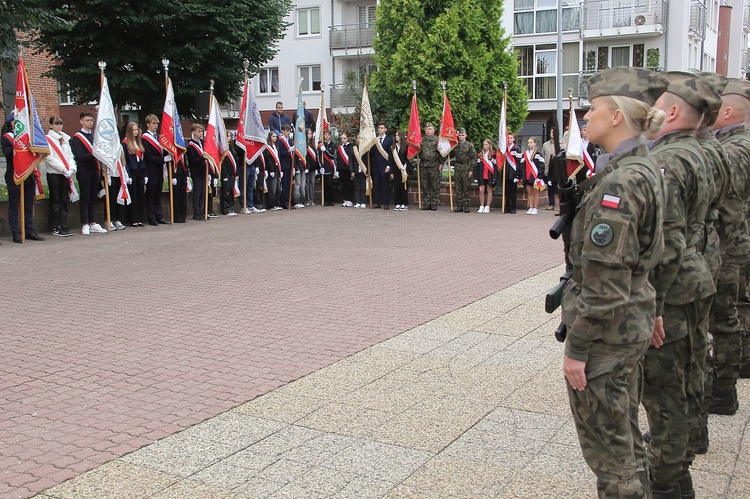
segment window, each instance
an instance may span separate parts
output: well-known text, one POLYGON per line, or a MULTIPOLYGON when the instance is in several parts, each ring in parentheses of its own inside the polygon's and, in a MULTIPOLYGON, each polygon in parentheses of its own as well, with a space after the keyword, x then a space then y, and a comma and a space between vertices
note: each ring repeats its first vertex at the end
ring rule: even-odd
POLYGON ((626 67, 631 65, 630 52, 630 46, 623 47, 613 47, 611 54, 611 61, 612 67, 626 66, 626 67))
MULTIPOLYGON (((519 35, 539 33, 549 33, 557 31, 557 0, 514 0, 514 35, 519 35)), ((579 10, 577 1, 571 0, 562 0, 562 31, 577 31, 579 27, 579 10)))
POLYGON ((596 67, 598 71, 612 67, 624 66, 641 67, 645 67, 645 48, 644 44, 634 44, 632 45, 611 47, 609 46, 603 46, 597 47, 597 63, 596 67))
POLYGON ((320 91, 321 87, 321 69, 320 65, 313 65, 309 66, 298 66, 298 73, 302 80, 301 91, 305 92, 316 91, 320 91))
POLYGON ((376 5, 367 5, 365 6, 358 6, 358 18, 360 29, 370 28, 374 28, 375 24, 376 14, 376 5))
POLYGON ((320 36, 320 30, 319 7, 303 9, 297 10, 297 35, 302 37, 305 36, 320 36))
POLYGON ((261 69, 258 76, 259 82, 259 94, 275 94, 279 93, 279 69, 274 67, 275 68, 265 68, 261 69))
POLYGON ((568 87, 573 89, 574 96, 578 95, 578 77, 580 69, 580 43, 567 43, 563 44, 562 59, 559 60, 556 44, 541 44, 517 47, 519 78, 526 88, 529 96, 533 99, 556 99, 556 75, 558 64, 562 65, 564 96, 568 95, 568 87))
POLYGON ((641 68, 645 66, 645 48, 644 44, 633 44, 633 67, 639 67, 641 68))
POLYGON ((70 89, 68 85, 64 85, 58 81, 58 89, 59 105, 76 105, 76 99, 75 92, 70 89))

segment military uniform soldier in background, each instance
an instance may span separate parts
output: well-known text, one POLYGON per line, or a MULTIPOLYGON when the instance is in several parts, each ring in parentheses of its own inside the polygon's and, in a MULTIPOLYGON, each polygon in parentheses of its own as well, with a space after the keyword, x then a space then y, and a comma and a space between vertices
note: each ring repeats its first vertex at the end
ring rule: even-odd
POLYGON ((710 182, 706 157, 694 137, 695 124, 700 122, 709 105, 704 97, 714 92, 707 80, 691 73, 671 72, 665 75, 671 82, 667 90, 657 101, 655 107, 666 114, 665 125, 651 146, 651 154, 666 178, 667 188, 664 227, 664 253, 657 267, 651 271, 649 279, 656 292, 656 324, 651 344, 645 356, 643 402, 648 418, 651 437, 647 452, 652 479, 652 494, 654 499, 695 497, 689 467, 696 454, 687 451, 691 422, 698 431, 707 342, 699 327, 700 318, 707 315, 715 288, 707 262, 701 254, 704 250, 704 223, 708 210, 710 182), (694 375, 698 383, 690 382, 694 375))
POLYGON ((750 196, 750 141, 744 124, 750 107, 750 83, 731 78, 722 93, 722 105, 713 128, 720 143, 726 151, 728 164, 731 169, 732 185, 729 190, 720 214, 719 235, 723 243, 722 260, 714 306, 711 310, 710 331, 713 341, 714 376, 709 411, 715 414, 734 415, 738 408, 736 385, 741 363, 743 329, 738 317, 737 302, 740 293, 739 284, 740 268, 746 265, 750 254, 750 239, 748 235, 747 215, 750 196))
POLYGON ((471 173, 473 176, 473 170, 476 165, 477 157, 475 146, 467 140, 467 134, 465 128, 461 128, 457 130, 458 143, 451 152, 451 161, 455 168, 455 181, 456 203, 454 207, 454 212, 469 212, 470 204, 470 198, 469 189, 471 182, 471 173))
POLYGON ((419 156, 420 162, 421 188, 423 197, 422 204, 422 209, 436 211, 439 203, 441 176, 441 170, 442 156, 437 148, 438 138, 435 134, 434 126, 428 122, 425 126, 425 134, 422 140, 419 156))
POLYGON ((567 383, 570 404, 584 458, 596 476, 599 498, 650 498, 650 487, 638 417, 643 358, 653 332, 655 316, 655 291, 647 276, 661 259, 664 247, 663 235, 665 188, 663 176, 651 157, 641 134, 658 130, 665 115, 651 107, 666 89, 668 82, 661 75, 637 68, 613 68, 602 71, 586 80, 591 108, 586 115, 591 140, 602 145, 609 153, 606 167, 580 185, 583 197, 571 228, 570 260, 573 274, 565 286, 562 302, 562 317, 567 329, 563 369, 567 383))
MULTIPOLYGON (((714 92, 706 96, 709 106, 695 136, 707 159, 710 173, 714 180, 713 190, 710 194, 709 209, 705 223, 706 239, 703 254, 713 278, 714 286, 718 286, 718 279, 724 242, 720 240, 717 228, 720 221, 720 215, 728 190, 732 184, 725 151, 719 143, 710 127, 714 124, 722 104, 721 94, 728 82, 726 77, 712 73, 701 74, 711 85, 714 92)), ((688 444, 688 452, 705 453, 708 449, 708 403, 710 399, 713 371, 708 350, 704 363, 703 398, 700 402, 700 424, 697 448, 691 449, 696 441, 695 430, 691 422, 691 434, 688 444)), ((710 313, 701 318, 699 326, 702 336, 708 339, 710 313)), ((698 383, 698 380, 691 376, 693 382, 698 383)))

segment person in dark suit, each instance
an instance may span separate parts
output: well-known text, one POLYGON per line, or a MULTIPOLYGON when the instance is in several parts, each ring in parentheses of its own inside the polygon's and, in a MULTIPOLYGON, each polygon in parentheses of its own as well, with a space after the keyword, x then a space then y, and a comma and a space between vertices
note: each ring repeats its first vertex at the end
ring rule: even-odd
POLYGON ((104 233, 108 231, 95 221, 98 193, 101 188, 101 170, 99 162, 93 155, 93 136, 94 116, 89 112, 82 112, 79 117, 82 129, 73 136, 70 143, 77 167, 76 177, 79 183, 80 201, 80 218, 82 225, 82 235, 88 235, 92 233, 104 233))
POLYGON ((146 171, 145 175, 146 179, 145 200, 147 221, 149 225, 156 226, 160 224, 169 224, 162 214, 161 198, 163 187, 165 156, 164 152, 159 142, 159 138, 157 134, 159 123, 158 119, 155 114, 150 114, 145 119, 147 130, 142 136, 142 143, 144 147, 144 163, 146 167, 146 171))
POLYGON ((282 209, 290 209, 290 203, 291 189, 290 180, 292 177, 292 157, 294 153, 294 140, 291 133, 291 127, 288 125, 282 125, 282 134, 278 138, 277 143, 278 155, 281 169, 280 180, 281 184, 280 195, 280 205, 282 209))
POLYGON ((336 169, 338 173, 341 186, 343 202, 341 206, 348 207, 354 207, 352 201, 354 197, 354 183, 352 173, 355 173, 357 169, 357 160, 354 155, 353 145, 349 140, 347 132, 342 132, 339 136, 341 142, 336 151, 336 169))
POLYGON ((394 145, 391 149, 391 173, 389 178, 393 183, 395 211, 406 211, 408 208, 408 200, 407 179, 409 171, 409 162, 407 158, 407 143, 403 132, 399 129, 395 135, 394 145))
POLYGON ((336 172, 336 146, 332 139, 332 135, 330 130, 325 130, 323 134, 323 139, 319 148, 321 156, 320 166, 321 184, 322 197, 324 200, 324 206, 334 206, 333 180, 336 172))
POLYGON ((191 131, 191 139, 188 144, 186 153, 187 163, 193 183, 193 220, 206 220, 204 213, 205 211, 206 176, 207 161, 204 156, 202 139, 204 130, 201 124, 192 124, 191 131))
POLYGON ((370 150, 370 165, 372 169, 371 176, 373 181, 374 195, 376 204, 373 208, 378 208, 389 209, 390 199, 390 182, 389 178, 392 169, 391 164, 390 152, 393 145, 393 141, 390 136, 386 135, 386 127, 384 123, 378 124, 378 136, 375 144, 370 150))

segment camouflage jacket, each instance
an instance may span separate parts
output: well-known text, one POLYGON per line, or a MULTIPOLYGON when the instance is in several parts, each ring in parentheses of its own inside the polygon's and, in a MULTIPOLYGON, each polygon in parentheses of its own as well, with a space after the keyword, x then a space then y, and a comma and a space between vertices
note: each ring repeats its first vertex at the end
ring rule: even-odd
POLYGON ((733 183, 728 192, 724 203, 719 211, 720 222, 717 228, 723 247, 723 260, 744 264, 750 252, 750 236, 748 232, 747 216, 750 197, 750 139, 743 124, 723 128, 717 131, 716 136, 726 153, 733 183))
POLYGON ((593 340, 616 345, 646 341, 652 335, 655 315, 655 290, 648 280, 648 274, 660 261, 664 248, 663 230, 665 195, 665 184, 663 176, 655 165, 646 146, 639 144, 617 156, 612 155, 605 169, 590 180, 598 178, 594 186, 585 191, 571 229, 570 259, 573 269, 573 277, 566 285, 562 299, 563 321, 568 327, 565 355, 586 362, 593 340))
MULTIPOLYGON (((715 292, 712 276, 705 258, 700 253, 704 248, 705 222, 708 211, 709 191, 707 161, 691 130, 670 132, 656 140, 650 150, 656 164, 665 175, 667 186, 664 225, 664 252, 658 265, 651 271, 649 279, 656 291, 656 316, 664 315, 664 304, 682 305, 708 297, 715 292)), ((665 325, 668 341, 683 338, 688 331, 683 328, 669 328, 665 325)))
POLYGON ((713 194, 710 198, 708 220, 717 220, 719 207, 723 204, 732 183, 726 157, 726 153, 711 130, 707 127, 697 131, 695 137, 702 149, 708 161, 709 171, 712 176, 714 181, 713 194))
POLYGON ((437 134, 430 137, 423 135, 419 157, 421 161, 422 167, 437 167, 442 161, 442 156, 437 148, 438 140, 437 134))
POLYGON ((459 141, 450 154, 451 160, 457 171, 463 171, 467 172, 475 167, 477 160, 477 155, 475 147, 472 143, 467 140, 459 141))

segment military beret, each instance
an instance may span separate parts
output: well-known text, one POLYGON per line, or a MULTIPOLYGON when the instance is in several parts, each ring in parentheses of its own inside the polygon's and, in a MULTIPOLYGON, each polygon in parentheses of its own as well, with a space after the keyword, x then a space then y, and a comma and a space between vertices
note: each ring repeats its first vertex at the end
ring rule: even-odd
POLYGON ((742 80, 734 78, 729 78, 727 85, 723 91, 722 96, 726 95, 735 94, 739 95, 746 98, 746 99, 750 100, 750 81, 742 80))
POLYGON ((716 73, 710 72, 701 72, 700 75, 709 81, 709 82, 719 94, 722 94, 728 82, 728 77, 716 73))
POLYGON ((717 100, 720 107, 721 104, 721 98, 709 81, 697 74, 678 71, 663 73, 670 83, 666 92, 671 93, 681 98, 697 111, 702 114, 706 113, 713 107, 715 107, 717 100))
POLYGON ((425 125, 425 128, 432 127, 434 128, 434 126, 431 122, 427 122, 425 125))
POLYGON ((668 81, 662 76, 654 72, 639 68, 621 67, 606 69, 591 76, 585 82, 588 89, 588 100, 603 96, 624 96, 633 98, 653 106, 656 101, 668 87, 668 81))

